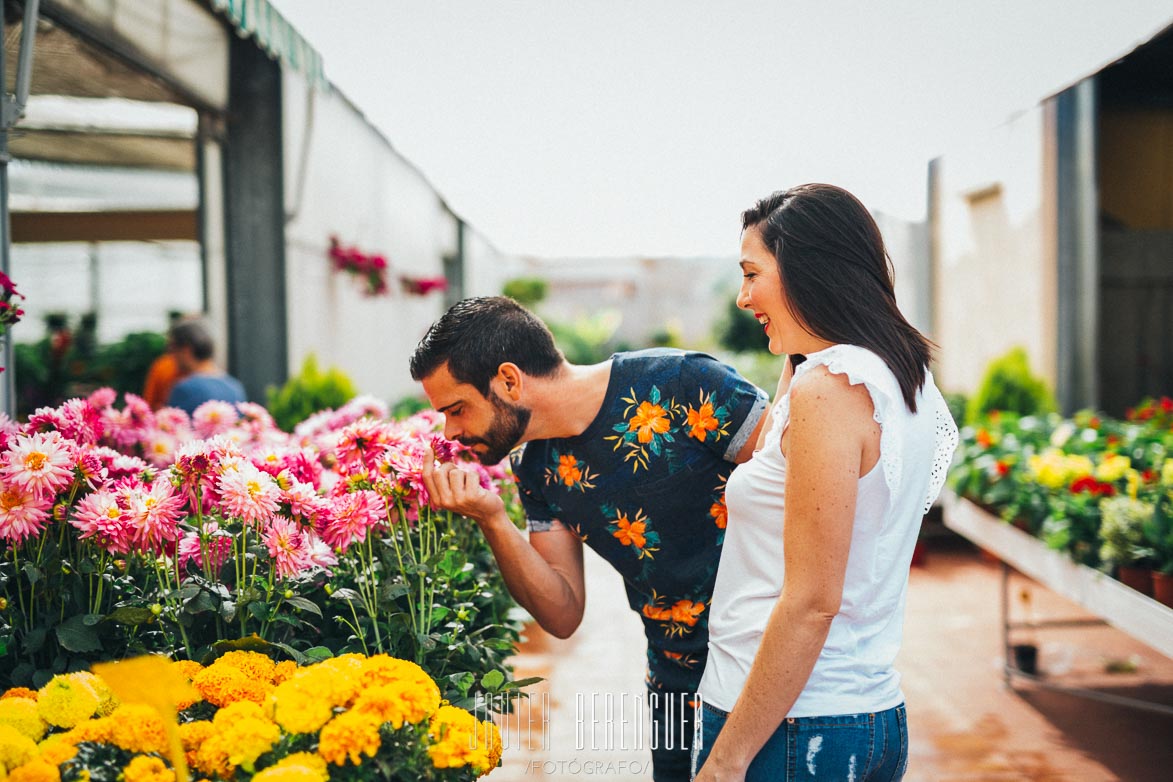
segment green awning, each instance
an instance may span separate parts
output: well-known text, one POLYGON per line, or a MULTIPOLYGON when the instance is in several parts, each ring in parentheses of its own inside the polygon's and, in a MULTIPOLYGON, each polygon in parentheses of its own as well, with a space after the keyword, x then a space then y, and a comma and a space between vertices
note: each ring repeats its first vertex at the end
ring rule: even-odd
POLYGON ((311 84, 323 90, 329 90, 329 83, 325 75, 321 56, 267 0, 211 0, 212 8, 232 22, 241 37, 253 37, 261 49, 284 65, 302 73, 311 84))

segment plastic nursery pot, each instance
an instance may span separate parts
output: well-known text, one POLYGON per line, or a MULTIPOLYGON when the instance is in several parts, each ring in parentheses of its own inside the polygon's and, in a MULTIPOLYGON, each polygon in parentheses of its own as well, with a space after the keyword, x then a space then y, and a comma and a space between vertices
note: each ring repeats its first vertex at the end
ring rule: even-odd
POLYGON ((1016 670, 1028 675, 1038 675, 1038 647, 1034 644, 1014 644, 1011 648, 1012 653, 1016 670))
POLYGON ((1154 593, 1154 585, 1153 572, 1149 569, 1130 566, 1118 566, 1117 571, 1117 577, 1119 581, 1134 590, 1148 597, 1152 597, 1154 593))
POLYGON ((1173 607, 1173 575, 1153 571, 1152 576, 1153 595, 1156 600, 1169 607, 1173 607))

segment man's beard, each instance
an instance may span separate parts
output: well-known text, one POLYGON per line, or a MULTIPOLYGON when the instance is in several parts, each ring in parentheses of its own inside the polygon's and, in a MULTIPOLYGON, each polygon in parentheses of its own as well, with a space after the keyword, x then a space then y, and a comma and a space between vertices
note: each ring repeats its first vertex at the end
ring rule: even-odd
POLYGON ((478 444, 486 446, 487 450, 483 454, 476 451, 479 461, 486 466, 495 465, 504 459, 521 441, 533 413, 530 409, 508 403, 490 389, 488 398, 494 409, 494 414, 488 429, 483 437, 461 437, 462 444, 470 447, 478 444))

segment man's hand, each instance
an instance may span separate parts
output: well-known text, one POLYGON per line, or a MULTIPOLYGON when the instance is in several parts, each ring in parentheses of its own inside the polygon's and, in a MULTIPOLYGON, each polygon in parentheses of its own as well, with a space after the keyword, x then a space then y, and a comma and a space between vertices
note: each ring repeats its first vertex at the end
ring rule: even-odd
POLYGON ((424 456, 422 471, 422 478, 430 499, 430 504, 433 508, 452 511, 481 522, 505 511, 504 503, 498 495, 482 487, 478 475, 470 471, 461 469, 453 463, 436 464, 434 453, 429 446, 424 456))

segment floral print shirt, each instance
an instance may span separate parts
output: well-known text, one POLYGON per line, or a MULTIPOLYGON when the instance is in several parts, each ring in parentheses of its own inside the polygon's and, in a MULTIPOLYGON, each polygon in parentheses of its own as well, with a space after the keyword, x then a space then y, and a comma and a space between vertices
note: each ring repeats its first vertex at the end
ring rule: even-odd
POLYGON ((724 487, 735 461, 769 404, 766 395, 727 366, 704 354, 668 349, 653 349, 613 355, 608 389, 598 416, 582 434, 572 438, 532 441, 513 453, 513 465, 530 532, 542 532, 561 524, 599 554, 622 574, 631 608, 642 616, 648 641, 648 684, 656 690, 694 692, 707 656, 708 611, 726 523, 724 487))

